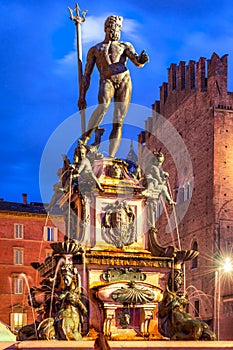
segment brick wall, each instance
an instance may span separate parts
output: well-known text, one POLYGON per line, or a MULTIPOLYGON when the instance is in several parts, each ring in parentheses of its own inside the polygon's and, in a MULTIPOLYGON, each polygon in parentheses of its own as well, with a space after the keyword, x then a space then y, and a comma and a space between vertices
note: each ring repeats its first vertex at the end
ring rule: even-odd
POLYGON ((40 278, 38 272, 29 264, 34 261, 43 262, 48 252, 51 251, 50 244, 52 242, 44 241, 43 233, 45 225, 58 228, 58 239, 63 241, 64 224, 62 216, 56 215, 47 220, 45 214, 40 214, 11 211, 0 211, 0 249, 1 253, 0 264, 0 321, 10 326, 10 316, 14 306, 18 306, 23 307, 25 313, 27 313, 27 324, 33 322, 32 311, 28 304, 28 288, 39 285, 40 278), (23 278, 23 294, 16 294, 14 290, 14 277, 21 275, 23 278), (14 258, 14 249, 23 249, 23 260, 22 265, 16 265, 14 258), (16 239, 14 233, 14 224, 23 224, 23 238, 16 239))
MULTIPOLYGON (((220 250, 221 252, 229 250, 232 246, 233 232, 231 220, 233 207, 233 189, 232 185, 233 155, 233 95, 227 91, 227 54, 220 58, 215 52, 209 61, 202 57, 198 62, 191 61, 186 65, 183 61, 178 65, 172 64, 168 70, 168 82, 161 85, 160 92, 160 101, 155 101, 153 108, 154 115, 146 121, 145 131, 139 138, 140 145, 139 152, 140 162, 143 163, 150 150, 162 148, 166 158, 163 169, 169 172, 171 188, 174 196, 177 197, 177 190, 191 182, 193 187, 192 200, 181 202, 177 199, 176 212, 178 223, 187 207, 187 212, 178 226, 182 249, 191 249, 193 242, 197 241, 199 253, 198 267, 192 269, 191 262, 186 263, 186 283, 191 293, 191 301, 200 300, 200 315, 202 319, 213 320, 214 298, 214 274, 213 255, 220 250), (185 160, 185 155, 180 154, 183 150, 178 144, 175 138, 170 135, 164 120, 168 120, 175 128, 180 138, 184 141, 191 159, 191 167, 185 160), (195 288, 204 292, 206 296, 200 296, 195 288), (177 160, 181 163, 177 172, 177 160)), ((174 236, 177 245, 177 232, 169 233, 168 220, 164 213, 157 223, 160 243, 165 246, 171 243, 174 236)), ((232 315, 226 320, 222 315, 221 339, 233 339, 227 330, 227 323, 232 322, 232 315)), ((225 294, 233 295, 233 288, 225 285, 221 291, 221 310, 223 310, 223 298, 225 294)), ((172 210, 167 205, 169 216, 172 210)), ((191 313, 194 309, 190 304, 191 313)))

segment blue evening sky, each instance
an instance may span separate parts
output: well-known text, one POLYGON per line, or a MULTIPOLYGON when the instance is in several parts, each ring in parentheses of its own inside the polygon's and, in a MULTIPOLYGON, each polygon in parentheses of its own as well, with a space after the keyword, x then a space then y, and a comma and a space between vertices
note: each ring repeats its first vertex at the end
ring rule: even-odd
MULTIPOLYGON (((41 157, 48 139, 55 129, 65 120, 77 111, 77 62, 75 48, 75 25, 70 21, 67 7, 76 5, 69 0, 0 0, 0 46, 1 50, 0 65, 1 87, 0 92, 1 138, 1 157, 0 168, 1 176, 0 197, 10 201, 21 201, 21 193, 27 193, 29 201, 41 201, 39 186, 39 169, 41 157)), ((221 56, 229 53, 229 91, 233 91, 233 0, 139 0, 126 0, 108 1, 80 0, 79 4, 82 10, 88 9, 86 20, 82 27, 83 47, 83 59, 85 64, 87 49, 104 38, 103 24, 106 17, 112 13, 124 16, 122 40, 132 42, 138 53, 145 48, 151 60, 141 71, 129 62, 133 83, 133 91, 132 102, 150 108, 153 102, 159 98, 159 87, 163 81, 167 81, 167 69, 171 63, 178 63, 181 59, 187 62, 191 59, 198 60, 200 56, 210 58, 214 51, 221 56)), ((87 98, 88 106, 94 106, 97 102, 98 73, 94 72, 87 98)), ((48 196, 52 195, 52 187, 48 196)), ((135 140, 137 135, 132 135, 135 140)))

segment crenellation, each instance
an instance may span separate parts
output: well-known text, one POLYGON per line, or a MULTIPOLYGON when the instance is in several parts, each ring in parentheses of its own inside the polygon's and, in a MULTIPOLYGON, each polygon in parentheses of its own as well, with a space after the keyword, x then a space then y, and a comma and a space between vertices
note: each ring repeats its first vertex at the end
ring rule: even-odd
POLYGON ((168 85, 169 93, 174 90, 176 90, 177 86, 177 65, 173 63, 174 64, 171 64, 169 69, 168 70, 168 85))
POLYGON ((189 91, 194 89, 196 85, 195 82, 195 66, 196 62, 194 60, 190 60, 186 68, 186 91, 190 92, 189 91))
POLYGON ((168 94, 168 83, 164 82, 160 88, 160 98, 161 104, 165 104, 168 94))
POLYGON ((233 107, 228 105, 219 105, 215 107, 215 109, 219 109, 233 111, 233 107))
POLYGON ((158 100, 156 100, 152 106, 152 110, 158 113, 160 113, 160 101, 158 100))
POLYGON ((152 128, 152 120, 153 118, 152 117, 148 117, 145 123, 145 129, 146 131, 150 131, 152 128))
MULTIPOLYGON (((227 92, 227 54, 220 58, 215 52, 209 60, 203 57, 196 61, 191 61, 187 64, 180 62, 177 69, 178 85, 175 90, 168 90, 167 100, 160 100, 161 115, 173 125, 177 133, 187 147, 188 153, 182 151, 166 129, 163 124, 159 122, 155 112, 151 132, 146 132, 143 152, 140 153, 139 162, 145 162, 147 148, 151 151, 161 148, 167 158, 163 168, 169 170, 169 182, 173 197, 176 202, 176 219, 179 224, 179 232, 182 249, 193 249, 193 241, 197 243, 200 254, 197 266, 194 270, 191 264, 186 270, 186 285, 193 285, 211 297, 212 302, 214 301, 215 291, 211 282, 212 275, 206 274, 207 256, 214 256, 215 252, 222 251, 226 248, 226 244, 232 247, 232 238, 233 226, 232 222, 233 212, 232 200, 233 196, 232 180, 233 158, 233 92, 227 92), (181 168, 172 164, 180 157, 181 168), (187 167, 187 153, 190 157, 192 166, 187 167), (181 213, 188 207, 188 210, 182 220, 181 213), (182 72, 184 68, 186 75, 181 83, 182 72), (185 82, 185 90, 180 88, 185 82)), ((165 244, 169 244, 174 237, 169 232, 168 220, 175 220, 170 211, 167 215, 161 216, 156 223, 158 230, 158 239, 165 244)), ((231 312, 220 319, 219 335, 220 339, 228 340, 232 339, 232 327, 233 317, 231 312)), ((205 319, 211 320, 212 324, 217 324, 216 314, 211 304, 202 311, 205 319)), ((230 285, 221 287, 220 299, 227 295, 233 295, 233 289, 230 285)), ((195 309, 190 306, 190 314, 195 313, 195 309)), ((224 309, 229 310, 230 302, 224 309)))
POLYGON ((207 90, 207 86, 206 69, 206 58, 202 57, 201 57, 197 63, 196 66, 196 86, 198 91, 205 91, 207 90))
POLYGON ((228 58, 228 54, 226 54, 220 58, 219 55, 214 52, 212 55, 210 60, 208 60, 208 77, 215 76, 227 76, 228 58))
POLYGON ((228 55, 223 55, 221 59, 216 53, 213 53, 210 60, 208 60, 208 72, 207 89, 211 94, 214 98, 219 98, 219 102, 221 103, 226 99, 227 89, 227 81, 228 59, 228 55))
POLYGON ((185 82, 186 77, 185 66, 185 61, 180 61, 178 68, 178 90, 181 91, 185 89, 186 81, 185 82))
POLYGON ((201 56, 198 62, 190 60, 186 66, 185 61, 181 61, 178 65, 172 63, 168 69, 168 83, 164 82, 160 88, 160 104, 157 100, 156 105, 153 105, 153 110, 162 114, 171 115, 178 107, 182 101, 195 92, 198 93, 206 93, 210 96, 210 106, 215 106, 226 103, 232 106, 233 100, 231 94, 227 92, 227 55, 223 55, 221 59, 215 52, 209 60, 201 56))

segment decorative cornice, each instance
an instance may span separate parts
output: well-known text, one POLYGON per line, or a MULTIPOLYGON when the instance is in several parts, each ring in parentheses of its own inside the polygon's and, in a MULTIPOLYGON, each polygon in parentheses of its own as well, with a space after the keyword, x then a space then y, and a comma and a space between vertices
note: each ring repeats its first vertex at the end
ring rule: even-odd
POLYGON ((117 252, 114 256, 112 252, 103 252, 91 251, 86 253, 86 264, 100 265, 115 266, 126 266, 160 268, 165 268, 172 269, 172 264, 173 258, 166 258, 162 257, 160 258, 151 256, 150 254, 144 254, 136 253, 138 254, 117 252))

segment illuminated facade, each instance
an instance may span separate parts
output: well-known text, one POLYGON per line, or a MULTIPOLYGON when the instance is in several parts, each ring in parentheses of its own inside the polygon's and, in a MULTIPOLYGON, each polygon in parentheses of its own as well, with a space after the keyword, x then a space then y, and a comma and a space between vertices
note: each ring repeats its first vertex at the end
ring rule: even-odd
POLYGON ((24 196, 24 202, 20 203, 0 201, 0 249, 1 253, 0 266, 0 321, 9 326, 12 331, 16 331, 24 325, 33 322, 33 317, 31 309, 28 303, 28 292, 29 288, 39 283, 40 279, 39 274, 30 264, 34 261, 42 262, 51 252, 50 243, 59 240, 63 239, 64 226, 63 217, 59 209, 55 208, 52 214, 48 217, 43 205, 39 203, 32 203, 28 204, 24 196))
POLYGON ((178 231, 173 227, 172 233, 165 214, 160 217, 162 210, 162 202, 157 205, 157 227, 159 231, 160 244, 166 246, 175 240, 177 247, 179 234, 182 249, 197 249, 200 253, 198 258, 186 264, 186 285, 190 298, 189 311, 195 316, 206 320, 214 329, 220 340, 227 340, 232 339, 233 305, 233 295, 232 272, 227 274, 220 268, 221 260, 226 256, 232 255, 233 233, 233 137, 233 93, 227 92, 227 54, 220 58, 215 52, 209 61, 202 57, 198 62, 190 61, 187 66, 183 61, 178 66, 172 63, 168 71, 168 82, 161 85, 160 92, 160 101, 156 101, 153 106, 153 117, 146 121, 146 131, 140 134, 139 160, 141 164, 146 158, 145 151, 161 147, 166 159, 164 169, 170 173, 170 184, 173 196, 177 203, 175 208, 176 218, 170 207, 167 214, 171 219, 171 224, 176 219, 179 224, 178 231), (158 131, 158 118, 160 114, 173 125, 184 142, 186 146, 191 159, 191 167, 187 165, 186 157, 179 154, 180 150, 172 138, 167 137, 166 144, 159 143, 158 139, 165 130, 165 124, 158 131), (180 166, 181 171, 177 174, 176 165, 178 153, 183 162, 180 166), (169 155, 168 149, 172 150, 169 155))

